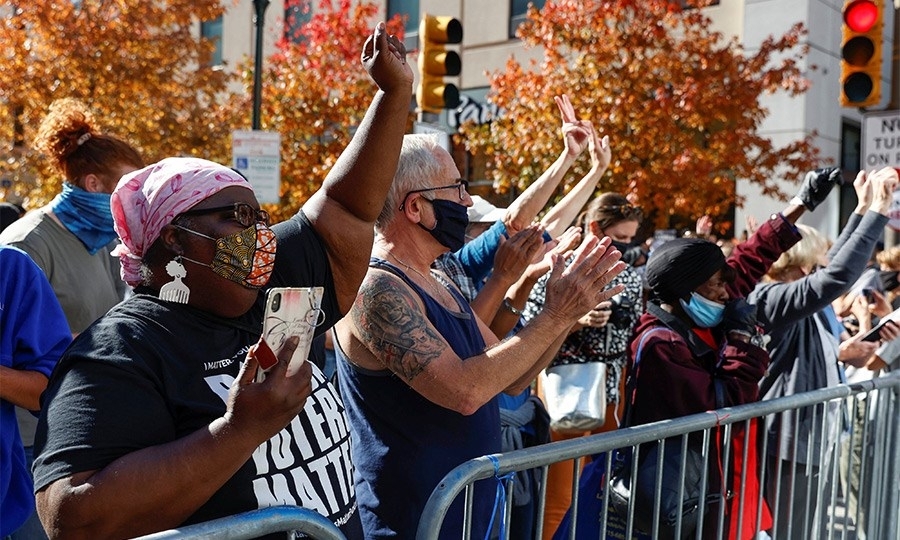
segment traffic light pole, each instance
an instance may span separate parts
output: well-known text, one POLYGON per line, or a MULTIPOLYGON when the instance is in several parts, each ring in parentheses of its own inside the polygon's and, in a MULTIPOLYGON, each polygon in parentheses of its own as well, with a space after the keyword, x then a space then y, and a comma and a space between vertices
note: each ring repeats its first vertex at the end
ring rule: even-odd
POLYGON ((254 18, 254 22, 256 31, 254 73, 252 124, 252 130, 260 130, 261 91, 262 87, 263 47, 263 32, 265 20, 265 12, 270 2, 269 0, 253 0, 255 13, 254 18))

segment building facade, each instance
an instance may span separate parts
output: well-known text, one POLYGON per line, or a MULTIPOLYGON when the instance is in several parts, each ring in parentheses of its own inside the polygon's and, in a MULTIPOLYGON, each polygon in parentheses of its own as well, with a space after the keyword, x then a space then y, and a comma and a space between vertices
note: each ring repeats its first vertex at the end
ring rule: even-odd
MULTIPOLYGON (((831 164, 842 166, 848 179, 852 179, 860 167, 859 150, 862 116, 859 110, 839 106, 840 50, 843 0, 721 0, 706 9, 715 29, 727 36, 735 36, 751 54, 768 36, 784 34, 796 22, 803 22, 809 31, 806 40, 809 50, 804 71, 811 84, 809 91, 797 97, 780 94, 764 97, 764 104, 770 112, 761 129, 762 134, 779 146, 812 134, 823 159, 822 167, 831 164)), ((406 44, 411 50, 418 47, 418 22, 423 13, 453 16, 460 20, 464 29, 461 47, 462 73, 454 81, 461 90, 463 104, 459 110, 443 112, 437 120, 447 131, 453 131, 460 120, 487 116, 491 112, 485 98, 489 86, 485 73, 502 69, 509 57, 514 56, 523 62, 542 56, 540 50, 526 50, 515 37, 515 28, 524 18, 529 2, 525 0, 486 2, 482 0, 377 0, 385 17, 397 14, 408 15, 406 44)), ((222 58, 232 65, 242 57, 253 54, 255 39, 253 0, 238 0, 221 20, 222 58)), ((884 18, 881 103, 870 110, 882 110, 900 105, 897 93, 900 83, 891 80, 893 64, 898 61, 893 44, 898 7, 894 0, 884 0, 884 18)), ((845 188, 840 196, 832 196, 814 214, 805 216, 803 221, 834 238, 855 204, 853 188, 845 188)), ((747 216, 761 219, 782 208, 784 203, 762 195, 755 186, 738 180, 737 192, 748 202, 735 212, 736 231, 740 231, 747 216)), ((265 19, 264 51, 268 53, 285 31, 286 21, 298 22, 282 0, 275 0, 269 3, 265 19)), ((785 193, 796 191, 795 179, 781 179, 785 193)), ((531 0, 540 8, 545 0, 531 0)))

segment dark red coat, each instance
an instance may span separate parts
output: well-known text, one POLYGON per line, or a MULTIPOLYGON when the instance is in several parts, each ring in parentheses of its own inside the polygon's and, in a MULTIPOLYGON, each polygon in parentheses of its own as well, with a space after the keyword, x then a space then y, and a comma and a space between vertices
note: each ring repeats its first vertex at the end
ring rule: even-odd
MULTIPOLYGON (((633 367, 638 345, 642 334, 654 327, 665 326, 674 331, 655 332, 646 339, 641 355, 639 371, 635 381, 633 403, 629 416, 631 425, 638 425, 756 401, 758 397, 758 384, 769 364, 769 354, 763 349, 746 342, 728 340, 720 329, 713 328, 705 333, 717 347, 706 342, 689 323, 651 304, 639 321, 629 348, 629 366, 633 367), (722 383, 725 403, 717 404, 714 376, 722 383)), ((776 217, 765 222, 750 239, 737 247, 725 263, 735 271, 735 278, 728 291, 732 298, 746 297, 765 274, 773 262, 801 238, 798 230, 782 218, 776 217)), ((740 468, 731 471, 730 489, 739 495, 730 501, 728 527, 731 531, 736 527, 737 505, 742 504, 745 512, 743 534, 728 536, 746 538, 752 536, 759 493, 756 471, 755 444, 751 444, 747 467, 748 485, 739 486, 740 468)), ((711 450, 710 492, 721 491, 720 461, 716 444, 711 450)), ((743 446, 744 430, 741 423, 732 432, 733 453, 743 446)), ((763 528, 772 520, 764 505, 763 528)), ((755 427, 750 434, 755 441, 755 427)))

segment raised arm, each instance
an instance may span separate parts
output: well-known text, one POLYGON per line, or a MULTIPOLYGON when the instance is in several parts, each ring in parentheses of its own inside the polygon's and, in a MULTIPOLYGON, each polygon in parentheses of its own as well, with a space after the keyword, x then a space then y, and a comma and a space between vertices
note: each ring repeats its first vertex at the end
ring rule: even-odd
POLYGON ((365 275, 374 237, 373 224, 382 208, 396 170, 411 103, 413 72, 406 60, 406 53, 402 42, 394 36, 388 36, 383 23, 379 23, 374 32, 365 42, 361 58, 366 69, 379 88, 366 114, 353 137, 327 176, 322 187, 303 205, 303 210, 327 245, 338 299, 342 312, 348 310, 365 275))
POLYGON ((588 123, 577 119, 573 106, 566 95, 554 97, 561 114, 564 150, 549 168, 533 183, 515 199, 508 209, 504 222, 510 235, 517 233, 532 223, 540 211, 544 208, 568 170, 588 144, 590 139, 590 127, 588 123))
MULTIPOLYGON (((539 254, 544 245, 542 237, 543 229, 538 225, 532 225, 506 240, 502 237, 498 248, 492 273, 471 303, 471 307, 483 321, 492 322, 509 288, 520 279, 523 273, 539 254)), ((504 333, 495 335, 502 338, 513 326, 509 326, 504 333)))
MULTIPOLYGON (((593 236, 586 241, 573 263, 566 268, 561 257, 556 258, 550 280, 547 306, 533 321, 513 337, 498 343, 492 335, 483 354, 464 359, 459 357, 425 316, 421 300, 399 279, 384 272, 373 271, 363 285, 359 298, 348 316, 338 326, 339 335, 347 330, 366 350, 367 358, 353 361, 364 367, 386 366, 415 390, 434 403, 462 414, 471 414, 501 392, 518 393, 524 388, 524 381, 530 382, 549 360, 544 354, 571 325, 574 321, 598 302, 610 297, 621 289, 603 289, 625 266, 618 261, 619 253, 593 236)), ((350 346, 358 354, 357 345, 350 346)))
POLYGON ((608 135, 600 139, 592 126, 590 132, 589 147, 592 164, 591 168, 588 172, 566 195, 562 200, 551 208, 541 221, 551 236, 555 238, 563 233, 574 221, 593 194, 597 184, 609 165, 611 158, 611 152, 608 135))

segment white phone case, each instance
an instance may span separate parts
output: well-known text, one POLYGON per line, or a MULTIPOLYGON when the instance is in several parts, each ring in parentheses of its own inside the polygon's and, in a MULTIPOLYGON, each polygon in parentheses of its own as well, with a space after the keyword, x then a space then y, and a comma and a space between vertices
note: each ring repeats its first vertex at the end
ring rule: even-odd
POLYGON ((287 368, 288 375, 292 375, 307 359, 314 334, 315 327, 322 323, 325 315, 320 308, 323 292, 323 287, 288 287, 270 289, 267 295, 263 332, 263 337, 272 350, 277 353, 285 340, 292 336, 298 336, 300 341, 287 368))

